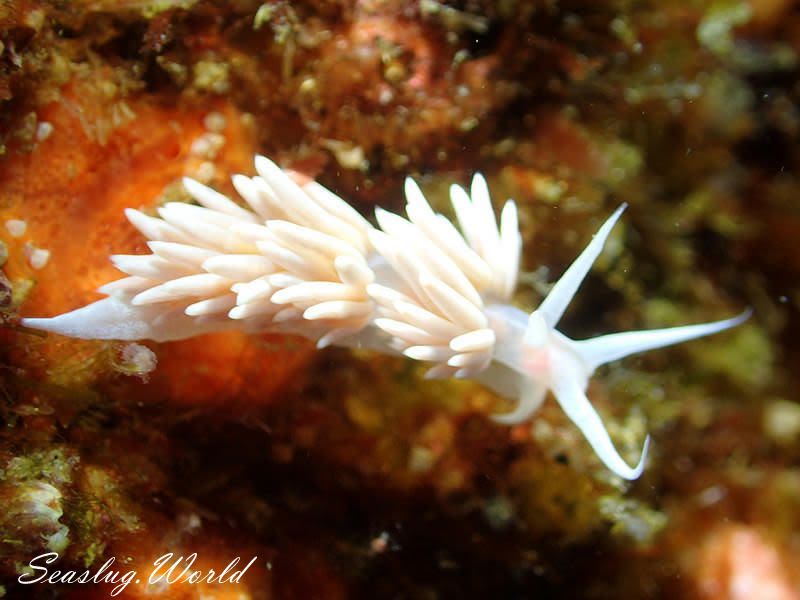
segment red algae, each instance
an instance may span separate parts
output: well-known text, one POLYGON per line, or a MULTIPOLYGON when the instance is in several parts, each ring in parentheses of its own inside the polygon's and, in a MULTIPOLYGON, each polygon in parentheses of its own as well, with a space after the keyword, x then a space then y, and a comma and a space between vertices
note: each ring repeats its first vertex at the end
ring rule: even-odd
MULTIPOLYGON (((29 222, 28 237, 45 241, 54 258, 49 267, 36 274, 38 285, 26 301, 26 309, 40 313, 57 313, 85 302, 96 288, 118 274, 108 259, 110 253, 141 252, 145 244, 124 217, 123 209, 132 206, 147 208, 160 197, 166 187, 184 175, 194 159, 189 152, 191 142, 203 132, 202 120, 207 111, 187 112, 161 108, 149 102, 130 103, 136 121, 117 129, 104 144, 90 138, 80 122, 100 118, 91 114, 91 107, 80 104, 80 90, 64 90, 64 100, 42 108, 40 120, 52 123, 53 133, 30 153, 8 158, 0 166, 0 179, 3 191, 3 219, 21 218, 29 222), (67 280, 70 285, 56 285, 67 280)), ((17 260, 6 267, 10 277, 30 277, 33 273, 17 260)), ((226 166, 233 169, 247 168, 241 157, 248 155, 243 150, 226 166)))
MULTIPOLYGON (((0 165, 0 180, 5 206, 0 219, 18 218, 28 223, 26 238, 45 244, 52 257, 45 268, 34 270, 25 262, 20 242, 9 247, 10 259, 5 270, 10 279, 31 279, 36 282, 25 302, 25 312, 56 315, 99 296, 93 291, 103 283, 119 277, 108 258, 111 253, 140 253, 146 249, 141 238, 124 217, 124 208, 152 209, 164 194, 168 194, 184 174, 194 174, 204 159, 191 149, 205 132, 204 121, 210 113, 226 124, 223 130, 227 143, 213 165, 222 173, 249 170, 252 152, 248 150, 249 131, 236 111, 221 104, 211 110, 181 110, 165 108, 147 100, 127 102, 136 120, 117 128, 104 143, 91 139, 84 125, 100 118, 90 106, 81 105, 80 86, 67 86, 60 102, 43 107, 38 118, 51 124, 54 132, 29 154, 11 158, 0 165)), ((236 396, 243 404, 266 399, 301 362, 302 352, 283 353, 259 351, 257 344, 247 344, 239 334, 217 335, 212 340, 190 340, 169 348, 161 358, 161 365, 153 385, 181 403, 215 403, 236 396), (271 377, 254 376, 240 367, 250 364, 270 364, 271 377)), ((35 345, 36 358, 31 367, 45 371, 64 361, 85 343, 54 339, 35 345)), ((278 336, 273 345, 282 344, 278 336)))
POLYGON ((789 573, 796 573, 796 565, 785 564, 780 550, 763 537, 758 531, 746 526, 729 525, 714 533, 706 540, 696 558, 695 576, 697 588, 697 594, 699 598, 739 600, 756 597, 766 600, 792 600, 800 597, 797 581, 789 573))

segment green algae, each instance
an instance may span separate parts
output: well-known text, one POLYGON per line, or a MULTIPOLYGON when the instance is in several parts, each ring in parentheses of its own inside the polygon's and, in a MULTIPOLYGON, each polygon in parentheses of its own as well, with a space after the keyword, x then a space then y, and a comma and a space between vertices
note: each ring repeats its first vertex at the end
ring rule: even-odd
POLYGON ((193 77, 192 84, 197 90, 202 91, 211 92, 217 94, 224 94, 230 90, 230 74, 231 68, 229 64, 223 61, 213 60, 199 60, 193 67, 193 77))
POLYGON ((734 385, 751 389, 765 389, 774 379, 774 358, 771 343, 765 331, 755 324, 747 324, 727 335, 726 344, 717 343, 713 347, 706 341, 692 345, 689 351, 696 364, 698 372, 713 376, 723 376, 729 379, 734 385))
POLYGON ((600 514, 610 522, 612 535, 621 537, 624 541, 633 540, 636 544, 645 545, 652 544, 657 536, 668 524, 668 516, 634 499, 624 499, 617 496, 603 496, 598 503, 600 514))
POLYGON ((52 447, 45 450, 39 450, 32 453, 11 458, 0 473, 0 479, 4 480, 25 481, 40 479, 59 485, 71 483, 73 472, 80 459, 65 448, 52 447))
POLYGON ((724 0, 713 4, 704 16, 697 29, 697 38, 701 44, 719 56, 728 56, 735 48, 735 41, 733 31, 736 27, 746 24, 752 18, 752 8, 748 2, 737 0, 724 0))

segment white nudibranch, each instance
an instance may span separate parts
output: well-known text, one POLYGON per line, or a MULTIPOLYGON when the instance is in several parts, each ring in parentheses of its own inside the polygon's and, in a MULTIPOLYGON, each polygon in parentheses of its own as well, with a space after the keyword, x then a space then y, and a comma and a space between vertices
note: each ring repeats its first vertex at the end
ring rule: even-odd
POLYGON ((109 297, 55 318, 23 318, 23 325, 78 338, 168 341, 226 329, 285 332, 316 340, 319 348, 332 344, 396 353, 433 364, 425 376, 471 378, 518 402, 514 411, 493 417, 502 424, 522 423, 537 410, 549 389, 605 465, 622 478, 635 479, 641 474, 650 438, 646 439, 639 463, 633 469, 621 458, 584 391, 596 367, 628 355, 712 334, 738 325, 748 318, 749 311, 730 319, 705 324, 612 334, 581 341, 571 340, 555 328, 625 207, 615 211, 531 315, 509 304, 516 286, 522 244, 515 202, 507 201, 497 222, 484 177, 475 175, 469 192, 454 184, 449 191, 460 231, 445 217, 434 212, 413 179, 405 182, 407 219, 377 208, 377 229, 342 199, 316 182, 308 182, 259 155, 255 160, 257 177, 233 176, 233 184, 247 207, 191 179, 183 183, 199 205, 171 202, 158 208, 159 219, 130 208, 125 212, 130 222, 147 238, 152 255, 112 255, 113 264, 128 276, 98 289, 109 297))

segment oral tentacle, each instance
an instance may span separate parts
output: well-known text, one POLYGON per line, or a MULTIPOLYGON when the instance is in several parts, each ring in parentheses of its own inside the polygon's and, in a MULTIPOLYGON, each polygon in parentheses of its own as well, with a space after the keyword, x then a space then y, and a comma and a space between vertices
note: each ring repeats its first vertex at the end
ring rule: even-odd
POLYGON ((637 465, 632 468, 621 457, 615 447, 600 417, 588 399, 577 378, 568 376, 556 379, 552 384, 552 389, 559 404, 570 419, 581 431, 588 442, 604 465, 616 474, 626 480, 635 480, 640 476, 643 470, 649 446, 649 435, 645 440, 641 456, 637 465))
POLYGON ((604 223, 583 251, 564 273, 538 308, 548 326, 554 329, 595 261, 601 252, 606 241, 612 229, 628 204, 622 204, 604 223))
POLYGON ((530 314, 524 336, 523 342, 527 347, 534 348, 541 348, 547 343, 547 339, 551 329, 546 322, 544 317, 540 310, 536 310, 530 314))
POLYGON ((599 366, 625 357, 633 354, 677 344, 686 341, 714 334, 739 325, 746 321, 752 315, 752 310, 748 309, 739 315, 728 319, 707 323, 652 330, 624 332, 606 335, 586 340, 572 342, 575 349, 587 365, 593 370, 599 366))
POLYGON ((531 380, 527 380, 519 392, 517 404, 512 411, 505 413, 498 413, 491 416, 492 420, 499 424, 512 425, 521 423, 527 420, 539 409, 545 398, 547 389, 543 386, 537 384, 531 380))

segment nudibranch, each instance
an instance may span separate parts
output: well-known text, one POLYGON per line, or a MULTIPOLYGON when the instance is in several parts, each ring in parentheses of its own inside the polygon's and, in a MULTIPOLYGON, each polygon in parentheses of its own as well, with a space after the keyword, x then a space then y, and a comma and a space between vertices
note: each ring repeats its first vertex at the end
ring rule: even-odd
POLYGON ((113 255, 110 260, 127 276, 99 288, 108 297, 54 318, 23 318, 23 325, 77 338, 169 341, 227 329, 292 333, 315 340, 319 348, 332 344, 396 353, 431 364, 427 378, 473 378, 503 396, 518 401, 513 411, 493 417, 500 423, 513 424, 529 419, 550 391, 602 461, 612 472, 631 481, 641 475, 649 442, 646 438, 639 463, 631 468, 617 452, 599 416, 585 394, 589 378, 598 366, 629 355, 716 333, 742 323, 750 313, 715 322, 663 329, 618 333, 575 342, 557 330, 558 322, 599 253, 625 206, 613 213, 536 309, 529 314, 509 304, 517 283, 522 243, 515 202, 507 200, 497 221, 485 179, 476 173, 469 192, 455 184, 449 190, 459 228, 432 209, 414 180, 405 180, 406 218, 377 208, 375 227, 335 193, 258 155, 255 176, 234 175, 231 182, 245 203, 239 203, 189 178, 183 184, 197 204, 170 202, 158 208, 158 218, 127 208, 127 218, 148 240, 151 255, 113 255))

